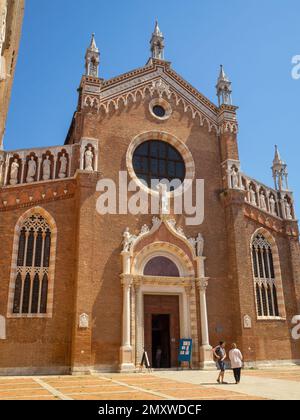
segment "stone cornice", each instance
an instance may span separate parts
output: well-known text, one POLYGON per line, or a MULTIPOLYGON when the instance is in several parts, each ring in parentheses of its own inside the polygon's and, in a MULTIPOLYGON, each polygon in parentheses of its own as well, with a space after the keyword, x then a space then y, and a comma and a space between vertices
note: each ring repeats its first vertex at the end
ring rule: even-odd
POLYGON ((275 232, 279 233, 296 238, 299 238, 299 233, 297 221, 287 221, 280 219, 280 218, 267 213, 258 208, 254 207, 247 203, 245 203, 244 210, 244 214, 246 218, 250 219, 267 228, 275 232))
POLYGON ((74 180, 60 180, 49 182, 44 182, 32 184, 25 186, 16 186, 12 188, 9 187, 0 189, 0 212, 10 211, 40 205, 51 202, 64 200, 73 198, 75 195, 76 186, 74 180))

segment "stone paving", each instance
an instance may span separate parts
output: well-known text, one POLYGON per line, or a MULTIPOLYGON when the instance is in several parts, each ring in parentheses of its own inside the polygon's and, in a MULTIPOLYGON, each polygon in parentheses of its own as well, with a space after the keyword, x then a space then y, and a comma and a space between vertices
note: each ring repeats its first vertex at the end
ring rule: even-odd
POLYGON ((217 385, 216 380, 217 372, 213 371, 157 371, 150 374, 140 373, 127 375, 123 374, 109 374, 85 376, 12 377, 0 377, 0 400, 120 400, 142 400, 146 401, 157 400, 230 400, 287 399, 300 399, 300 368, 295 367, 290 369, 243 371, 242 383, 238 385, 233 384, 232 372, 228 371, 227 375, 228 385, 217 385))

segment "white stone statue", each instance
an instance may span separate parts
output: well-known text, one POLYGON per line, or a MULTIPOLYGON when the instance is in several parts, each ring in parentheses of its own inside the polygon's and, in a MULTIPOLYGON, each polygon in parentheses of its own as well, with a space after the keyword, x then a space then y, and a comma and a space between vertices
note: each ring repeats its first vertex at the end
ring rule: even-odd
POLYGON ((254 191, 252 186, 250 186, 250 203, 255 206, 257 205, 256 196, 256 192, 254 191))
POLYGON ((125 252, 129 252, 131 247, 133 243, 136 238, 136 236, 131 234, 130 233, 128 226, 123 234, 123 251, 125 252))
POLYGON ((43 180, 49 180, 51 176, 51 160, 49 159, 49 155, 46 155, 46 157, 43 162, 43 180))
POLYGON ((287 199, 284 200, 285 204, 286 217, 288 220, 292 220, 293 217, 292 216, 291 206, 288 201, 287 199))
POLYGON ((91 145, 89 146, 85 153, 85 170, 88 171, 93 171, 93 162, 94 156, 91 145))
POLYGON ((34 178, 36 174, 36 171, 37 167, 36 162, 34 156, 31 156, 29 161, 28 162, 28 169, 26 181, 28 183, 34 182, 34 178))
POLYGON ((265 195, 261 190, 260 197, 260 199, 261 209, 267 211, 267 205, 265 195))
POLYGON ((59 160, 60 164, 59 174, 59 178, 64 178, 66 177, 67 167, 68 161, 65 153, 63 153, 60 158, 59 160))
POLYGON ((204 246, 204 239, 201 233, 199 233, 196 239, 196 254, 198 257, 202 257, 203 256, 204 246))
POLYGON ((271 195, 269 200, 270 204, 270 212, 272 215, 276 215, 276 202, 273 196, 274 195, 271 195))
POLYGON ((79 328, 82 329, 87 329, 89 326, 89 317, 88 315, 84 313, 85 314, 81 314, 79 318, 79 328))
POLYGON ((238 189, 239 187, 239 179, 238 170, 233 167, 231 172, 232 186, 233 189, 238 189))
POLYGON ((161 183, 159 184, 158 184, 157 188, 159 192, 159 204, 160 214, 169 214, 169 201, 167 189, 167 186, 161 183))
POLYGON ((10 185, 14 185, 18 184, 18 180, 19 166, 18 160, 19 159, 15 158, 11 165, 10 176, 10 185))

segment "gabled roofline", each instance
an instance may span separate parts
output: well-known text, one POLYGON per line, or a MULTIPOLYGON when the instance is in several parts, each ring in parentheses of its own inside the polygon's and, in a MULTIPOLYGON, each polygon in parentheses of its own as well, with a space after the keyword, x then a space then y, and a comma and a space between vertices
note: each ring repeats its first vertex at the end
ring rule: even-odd
POLYGON ((167 61, 160 60, 154 59, 150 59, 145 66, 138 68, 107 80, 102 83, 101 87, 101 91, 104 92, 112 87, 120 84, 127 80, 130 80, 138 76, 153 72, 155 70, 159 67, 163 68, 163 72, 166 74, 179 84, 199 101, 209 108, 213 113, 218 114, 219 110, 218 106, 209 99, 202 94, 193 86, 189 83, 180 75, 176 71, 171 68, 171 63, 167 61))

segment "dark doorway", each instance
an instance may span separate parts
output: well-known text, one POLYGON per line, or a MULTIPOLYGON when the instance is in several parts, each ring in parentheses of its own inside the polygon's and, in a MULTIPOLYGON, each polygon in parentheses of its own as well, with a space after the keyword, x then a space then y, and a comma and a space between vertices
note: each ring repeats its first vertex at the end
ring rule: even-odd
POLYGON ((179 308, 179 295, 144 295, 144 345, 149 357, 149 361, 153 367, 157 366, 156 360, 156 355, 158 346, 161 346, 162 353, 161 356, 161 368, 167 369, 177 367, 178 365, 178 356, 180 333, 179 308))
POLYGON ((158 315, 152 315, 152 366, 155 368, 171 368, 170 347, 170 314, 160 314, 158 315))

